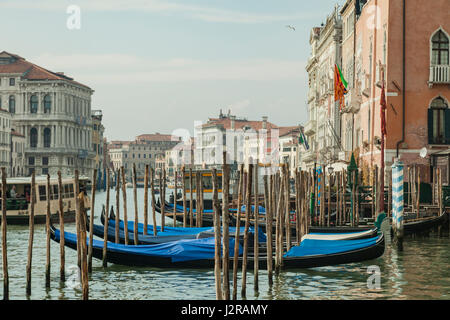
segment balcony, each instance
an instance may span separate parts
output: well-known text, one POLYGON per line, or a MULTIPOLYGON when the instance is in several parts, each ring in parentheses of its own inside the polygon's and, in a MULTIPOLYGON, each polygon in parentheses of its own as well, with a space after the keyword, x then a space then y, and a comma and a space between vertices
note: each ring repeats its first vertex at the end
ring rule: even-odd
POLYGON ((307 163, 312 162, 316 159, 316 155, 315 151, 311 150, 306 151, 301 153, 301 158, 302 162, 307 163))
POLYGON ((450 84, 450 65, 431 65, 430 68, 430 75, 428 83, 431 88, 433 84, 450 84))
POLYGON ((316 120, 309 120, 305 126, 304 131, 305 134, 307 135, 311 135, 315 133, 316 131, 316 120))

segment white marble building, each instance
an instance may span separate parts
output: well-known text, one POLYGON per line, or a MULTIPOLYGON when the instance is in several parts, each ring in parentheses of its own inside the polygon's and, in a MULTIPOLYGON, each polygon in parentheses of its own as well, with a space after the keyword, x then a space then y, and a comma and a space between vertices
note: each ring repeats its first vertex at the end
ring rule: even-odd
POLYGON ((77 168, 81 175, 91 176, 95 164, 94 161, 95 153, 92 149, 91 97, 94 91, 87 86, 78 82, 60 72, 53 72, 38 66, 17 55, 2 51, 0 55, 0 76, 1 80, 0 93, 2 100, 2 107, 11 113, 14 129, 25 136, 26 176, 34 170, 37 175, 49 173, 54 176, 60 169, 63 175, 72 175, 77 168))
POLYGON ((314 167, 314 164, 327 165, 334 165, 341 150, 341 139, 340 134, 341 130, 339 104, 334 101, 334 72, 335 64, 341 65, 342 20, 337 5, 332 13, 326 18, 326 23, 312 29, 310 36, 311 54, 306 67, 309 77, 309 90, 307 99, 308 103, 308 120, 303 128, 309 144, 310 149, 302 154, 302 162, 301 167, 307 170, 314 167))

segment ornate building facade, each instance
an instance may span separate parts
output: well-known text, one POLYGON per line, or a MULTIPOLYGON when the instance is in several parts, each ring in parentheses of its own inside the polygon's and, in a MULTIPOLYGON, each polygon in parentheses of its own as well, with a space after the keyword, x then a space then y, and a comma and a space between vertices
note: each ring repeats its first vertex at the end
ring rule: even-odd
POLYGON ((339 106, 334 100, 334 72, 335 64, 341 65, 342 20, 337 5, 332 13, 326 18, 326 23, 312 29, 310 34, 311 56, 307 63, 306 69, 308 73, 309 81, 309 90, 307 98, 308 104, 308 120, 304 127, 304 132, 310 145, 310 149, 302 154, 302 161, 301 166, 303 170, 307 170, 312 169, 316 165, 332 166, 339 171, 339 152, 342 150, 340 133, 341 129, 339 106))
POLYGON ((49 173, 54 176, 59 169, 63 175, 73 175, 76 168, 81 175, 91 176, 95 164, 94 160, 95 154, 92 147, 91 97, 94 91, 87 86, 76 81, 60 72, 53 72, 27 61, 20 56, 3 51, 0 55, 0 79, 7 84, 1 86, 0 93, 4 102, 3 107, 10 112, 15 130, 25 136, 25 142, 26 176, 34 171, 37 175, 49 173))

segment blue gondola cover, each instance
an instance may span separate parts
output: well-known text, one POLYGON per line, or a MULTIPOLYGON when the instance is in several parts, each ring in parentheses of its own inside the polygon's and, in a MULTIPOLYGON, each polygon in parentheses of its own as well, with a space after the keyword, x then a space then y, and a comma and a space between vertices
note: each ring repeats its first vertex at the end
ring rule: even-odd
POLYGON ((299 246, 292 247, 283 257, 299 257, 330 254, 341 253, 371 246, 375 244, 378 240, 379 236, 373 238, 354 240, 327 240, 305 239, 301 242, 299 246))

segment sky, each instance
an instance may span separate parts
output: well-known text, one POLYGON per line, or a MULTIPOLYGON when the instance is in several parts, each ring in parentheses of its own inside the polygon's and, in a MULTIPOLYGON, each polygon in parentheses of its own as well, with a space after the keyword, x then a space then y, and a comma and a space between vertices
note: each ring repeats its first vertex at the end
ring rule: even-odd
POLYGON ((260 120, 267 115, 269 121, 280 126, 304 124, 307 119, 306 101, 307 89, 307 74, 305 67, 310 54, 309 37, 311 28, 324 22, 336 4, 344 4, 342 0, 74 0, 0 0, 0 50, 17 54, 38 65, 56 72, 62 72, 93 89, 92 110, 102 109, 107 140, 133 140, 138 134, 159 132, 168 134, 180 129, 186 129, 193 135, 194 121, 206 122, 209 117, 217 117, 220 110, 253 120, 260 120))

